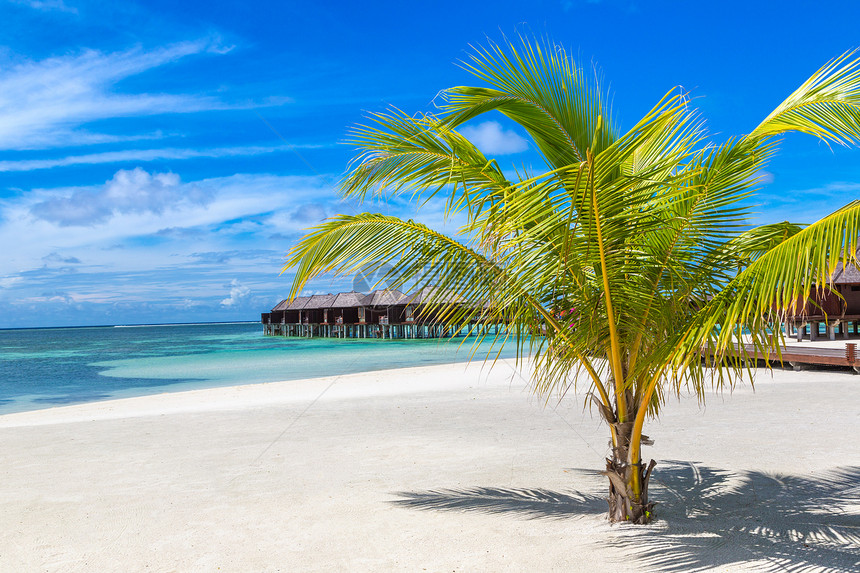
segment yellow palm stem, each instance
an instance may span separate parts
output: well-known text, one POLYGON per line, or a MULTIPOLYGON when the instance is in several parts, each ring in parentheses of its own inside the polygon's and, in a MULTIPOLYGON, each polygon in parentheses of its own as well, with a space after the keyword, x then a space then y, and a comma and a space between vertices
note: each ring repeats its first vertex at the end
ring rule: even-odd
MULTIPOLYGON (((640 459, 642 430, 650 401, 667 365, 663 365, 655 373, 649 382, 642 399, 638 407, 631 434, 628 452, 628 464, 638 464, 640 459)), ((640 474, 638 470, 631 472, 631 482, 630 486, 632 491, 634 500, 639 501, 641 494, 641 489, 640 474)))
POLYGON ((594 173, 593 156, 589 148, 587 152, 589 168, 588 182, 592 198, 592 206, 601 265, 601 272, 603 280, 608 325, 610 334, 610 344, 609 361, 612 372, 616 397, 618 422, 622 423, 626 421, 627 413, 626 400, 624 394, 624 380, 622 372, 621 354, 615 322, 611 298, 609 279, 607 272, 606 259, 597 200, 594 185, 594 173))

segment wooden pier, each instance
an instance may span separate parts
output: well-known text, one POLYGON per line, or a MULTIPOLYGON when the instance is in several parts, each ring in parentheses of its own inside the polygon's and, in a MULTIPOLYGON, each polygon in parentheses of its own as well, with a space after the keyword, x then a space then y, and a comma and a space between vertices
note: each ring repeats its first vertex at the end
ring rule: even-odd
MULTIPOLYGON (((283 323, 264 323, 264 334, 271 336, 300 337, 310 338, 317 337, 340 338, 393 339, 409 339, 442 338, 461 335, 467 332, 477 330, 466 325, 453 327, 436 324, 419 324, 413 323, 391 324, 317 324, 313 323, 297 324, 283 323)), ((500 328, 496 325, 481 329, 481 333, 498 333, 500 328)))
POLYGON ((837 335, 847 340, 851 334, 860 336, 860 315, 853 315, 839 315, 823 316, 825 315, 792 317, 785 323, 786 329, 785 334, 795 338, 799 342, 806 338, 811 341, 815 341, 822 337, 821 328, 824 325, 824 336, 831 341, 836 339, 837 335))
POLYGON ((261 314, 264 334, 269 336, 380 339, 409 339, 442 338, 460 335, 466 333, 497 334, 503 326, 499 324, 476 321, 456 325, 440 318, 437 305, 457 305, 463 303, 456 296, 435 291, 433 287, 427 287, 409 296, 393 289, 378 290, 366 295, 355 292, 297 297, 292 300, 282 300, 271 312, 261 314))

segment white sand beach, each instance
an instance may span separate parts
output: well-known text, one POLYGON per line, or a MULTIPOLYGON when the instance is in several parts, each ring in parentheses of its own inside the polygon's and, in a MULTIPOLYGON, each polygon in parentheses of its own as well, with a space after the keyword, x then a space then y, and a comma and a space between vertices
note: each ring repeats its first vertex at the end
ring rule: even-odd
POLYGON ((658 460, 652 496, 658 502, 656 523, 646 527, 610 525, 605 519, 605 478, 595 474, 607 453, 607 428, 584 406, 581 394, 544 407, 508 361, 491 370, 461 364, 394 370, 328 378, 184 392, 0 416, 0 571, 684 571, 693 569, 721 571, 778 570, 791 566, 806 570, 849 570, 860 565, 860 377, 833 371, 760 371, 754 392, 748 387, 710 397, 703 408, 692 398, 670 402, 662 419, 645 427, 657 444, 644 452, 658 460))

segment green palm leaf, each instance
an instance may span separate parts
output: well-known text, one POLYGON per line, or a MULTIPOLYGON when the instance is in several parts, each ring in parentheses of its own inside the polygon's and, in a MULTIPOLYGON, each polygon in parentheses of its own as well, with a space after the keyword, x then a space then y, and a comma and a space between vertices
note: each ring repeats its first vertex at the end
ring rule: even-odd
POLYGON ((856 144, 860 139, 860 77, 860 58, 853 58, 857 52, 852 50, 831 61, 816 72, 783 102, 750 134, 750 138, 771 136, 791 131, 807 133, 828 141, 832 141, 843 145, 856 144))
POLYGON ((481 114, 497 110, 523 126, 551 165, 556 168, 584 160, 586 148, 598 153, 614 141, 614 130, 606 125, 609 114, 599 90, 586 80, 582 70, 571 61, 564 50, 548 42, 534 43, 523 40, 521 46, 490 44, 488 48, 478 48, 462 66, 491 84, 493 88, 462 86, 448 89, 443 94, 447 101, 445 109, 451 113, 447 120, 450 126, 455 127, 481 114), (605 125, 596 142, 594 138, 600 121, 605 125))

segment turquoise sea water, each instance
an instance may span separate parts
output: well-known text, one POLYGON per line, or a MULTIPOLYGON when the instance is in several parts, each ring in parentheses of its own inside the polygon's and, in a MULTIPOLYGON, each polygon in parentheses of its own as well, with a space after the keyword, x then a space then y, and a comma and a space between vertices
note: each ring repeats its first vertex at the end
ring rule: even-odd
MULTIPOLYGON (((0 330, 0 414, 78 403, 201 388, 308 378, 394 368, 447 363, 468 360, 471 349, 470 341, 458 349, 461 339, 451 342, 436 340, 379 340, 301 339, 263 336, 259 323, 130 327, 106 327, 15 330, 0 330)), ((502 357, 513 356, 513 349, 504 349, 502 357)), ((485 356, 490 345, 481 346, 485 356)))

